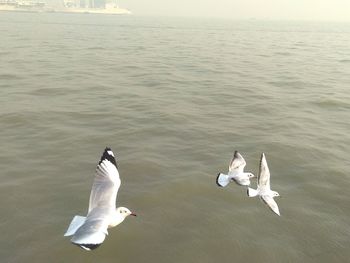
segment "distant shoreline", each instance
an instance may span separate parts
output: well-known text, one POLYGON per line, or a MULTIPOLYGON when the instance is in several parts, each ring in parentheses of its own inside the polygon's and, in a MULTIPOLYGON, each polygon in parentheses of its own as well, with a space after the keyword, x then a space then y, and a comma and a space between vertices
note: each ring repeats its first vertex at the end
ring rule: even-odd
POLYGON ((7 12, 14 12, 35 13, 60 13, 81 14, 99 14, 120 15, 130 15, 131 13, 129 10, 121 8, 116 8, 118 7, 112 8, 99 9, 97 8, 64 8, 60 9, 44 7, 39 8, 35 6, 33 7, 30 6, 25 8, 21 8, 16 6, 6 5, 0 5, 0 11, 7 12))

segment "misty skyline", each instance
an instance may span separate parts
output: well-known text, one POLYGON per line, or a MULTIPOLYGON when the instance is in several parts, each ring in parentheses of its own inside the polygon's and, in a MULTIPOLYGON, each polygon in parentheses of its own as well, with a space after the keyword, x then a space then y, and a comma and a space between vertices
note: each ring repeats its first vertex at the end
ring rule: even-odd
POLYGON ((142 1, 136 0, 118 0, 118 6, 129 9, 136 15, 151 15, 174 16, 199 17, 213 17, 235 19, 267 19, 290 20, 311 20, 334 21, 350 21, 350 0, 146 0, 142 1))

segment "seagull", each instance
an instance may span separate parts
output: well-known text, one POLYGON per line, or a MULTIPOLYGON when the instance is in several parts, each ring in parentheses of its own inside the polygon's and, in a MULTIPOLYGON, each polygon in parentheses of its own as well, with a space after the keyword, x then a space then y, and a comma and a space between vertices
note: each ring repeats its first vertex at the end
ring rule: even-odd
POLYGON ((118 168, 113 151, 107 147, 104 151, 96 169, 95 177, 90 195, 88 212, 86 217, 76 215, 71 222, 64 236, 72 236, 71 241, 74 244, 85 250, 89 251, 95 249, 101 245, 108 234, 107 228, 114 227, 123 222, 128 215, 137 216, 128 209, 129 208, 121 207, 116 208, 115 204, 118 190, 120 186, 121 182, 119 175, 118 168))
POLYGON ((227 175, 222 173, 219 173, 217 177, 216 182, 218 186, 223 187, 227 186, 231 181, 233 181, 239 185, 244 186, 246 186, 250 185, 250 178, 254 177, 254 174, 248 172, 244 172, 244 168, 246 165, 246 163, 244 159, 238 151, 235 151, 232 159, 229 165, 229 171, 227 175))
POLYGON ((260 168, 258 177, 257 188, 256 190, 248 187, 247 192, 248 196, 251 197, 259 196, 262 201, 275 213, 280 216, 280 214, 279 209, 277 204, 273 198, 277 196, 280 196, 279 193, 270 189, 270 174, 266 159, 264 153, 262 153, 260 163, 260 168))

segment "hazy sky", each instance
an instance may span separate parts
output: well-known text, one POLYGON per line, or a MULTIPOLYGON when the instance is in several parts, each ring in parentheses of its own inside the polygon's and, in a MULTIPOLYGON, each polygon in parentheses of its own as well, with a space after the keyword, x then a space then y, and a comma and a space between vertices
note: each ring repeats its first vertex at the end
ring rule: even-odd
POLYGON ((240 19, 250 18, 265 19, 282 19, 323 20, 350 21, 350 0, 118 0, 119 6, 130 9, 134 13, 140 15, 154 15, 177 16, 194 16, 217 17, 240 19))

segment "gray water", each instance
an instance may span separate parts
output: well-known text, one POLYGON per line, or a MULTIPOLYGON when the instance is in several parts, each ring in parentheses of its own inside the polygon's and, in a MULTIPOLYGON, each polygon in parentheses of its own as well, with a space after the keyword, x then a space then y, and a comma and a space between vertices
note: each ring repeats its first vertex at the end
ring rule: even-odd
POLYGON ((350 118, 350 24, 332 23, 248 21, 231 21, 207 19, 181 19, 59 14, 0 13, 0 163, 1 167, 0 180, 0 262, 177 262, 348 262, 350 255, 350 177, 349 172, 350 118), (86 214, 95 167, 105 146, 111 146, 118 158, 122 183, 116 204, 126 206, 138 214, 138 218, 129 218, 111 231, 103 245, 93 252, 86 252, 71 244, 63 235, 73 216, 86 214), (275 216, 260 200, 246 197, 245 189, 233 184, 224 189, 216 187, 215 180, 217 172, 225 172, 234 150, 239 150, 247 162, 246 170, 257 173, 260 154, 265 151, 270 170, 272 188, 282 195, 277 200, 282 217, 275 216))

